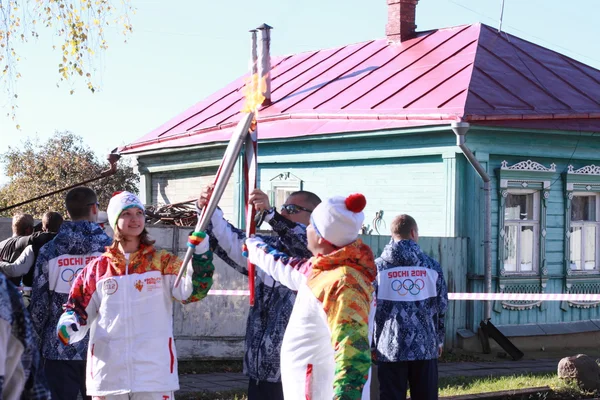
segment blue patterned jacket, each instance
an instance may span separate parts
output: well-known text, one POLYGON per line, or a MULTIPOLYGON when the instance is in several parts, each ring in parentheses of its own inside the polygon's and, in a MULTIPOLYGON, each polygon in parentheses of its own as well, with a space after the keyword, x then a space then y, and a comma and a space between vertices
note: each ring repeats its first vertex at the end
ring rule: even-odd
POLYGON ((374 327, 374 338, 377 362, 392 362, 436 359, 438 355, 438 347, 444 344, 444 320, 448 305, 447 286, 439 263, 427 256, 413 240, 401 240, 396 243, 392 240, 384 249, 381 255, 376 261, 378 275, 376 284, 377 302, 374 327))
POLYGON ((111 244, 112 240, 98 224, 86 221, 64 222, 55 238, 43 246, 40 250, 35 267, 30 310, 35 330, 41 340, 42 354, 44 358, 52 360, 87 360, 88 336, 83 340, 72 345, 64 346, 60 343, 56 331, 58 321, 63 312, 63 306, 67 301, 71 285, 77 275, 90 260, 100 255, 105 251, 105 247, 111 244))
MULTIPOLYGON (((244 373, 252 379, 271 382, 281 382, 280 359, 280 352, 282 340, 291 314, 296 296, 295 292, 275 281, 261 269, 257 267, 255 279, 255 305, 250 308, 247 323, 245 340, 244 373)), ((216 255, 232 267, 243 274, 248 275, 246 258, 242 256, 242 246, 246 237, 245 232, 232 226, 223 217, 221 210, 217 209, 211 219, 211 223, 207 231, 211 238, 211 247, 216 255)), ((271 218, 266 220, 277 235, 273 236, 266 236, 258 235, 262 240, 278 250, 294 257, 311 258, 311 253, 307 248, 306 229, 305 225, 293 223, 274 211, 271 218)))
POLYGON ((4 274, 0 273, 0 331, 0 365, 0 399, 5 398, 38 399, 50 399, 50 394, 41 365, 39 350, 37 346, 30 316, 17 289, 4 274))

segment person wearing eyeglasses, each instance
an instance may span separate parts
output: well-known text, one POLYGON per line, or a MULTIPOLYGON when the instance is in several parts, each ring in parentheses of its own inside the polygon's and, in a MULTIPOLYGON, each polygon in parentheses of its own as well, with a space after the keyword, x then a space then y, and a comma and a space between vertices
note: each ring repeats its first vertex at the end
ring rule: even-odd
MULTIPOLYGON (((244 372, 250 378, 248 390, 248 400, 283 400, 280 365, 280 350, 283 337, 296 297, 295 292, 277 282, 257 267, 255 282, 255 304, 250 309, 247 321, 245 343, 244 372)), ((310 222, 310 216, 315 207, 321 202, 320 198, 312 192, 298 191, 291 194, 279 212, 271 206, 268 195, 257 189, 250 194, 249 200, 272 228, 276 236, 257 235, 276 249, 298 257, 310 257, 311 254, 307 247, 306 227, 310 222)), ((215 254, 229 265, 244 275, 248 275, 247 260, 242 254, 242 247, 246 238, 244 231, 235 227, 224 219, 222 211, 218 208, 213 215, 207 231, 211 238, 210 244, 215 254)), ((208 204, 214 185, 204 187, 197 204, 199 210, 208 204)))
POLYGON ((75 344, 64 346, 56 335, 56 327, 63 312, 63 306, 67 301, 72 284, 86 264, 102 254, 107 246, 111 245, 112 240, 96 222, 99 209, 97 195, 92 189, 85 187, 76 187, 68 192, 65 199, 66 208, 71 221, 63 222, 53 240, 42 246, 35 265, 31 301, 29 308, 34 328, 41 340, 42 356, 45 360, 44 368, 53 399, 66 400, 76 400, 79 393, 86 400, 86 364, 88 345, 88 337, 75 344))

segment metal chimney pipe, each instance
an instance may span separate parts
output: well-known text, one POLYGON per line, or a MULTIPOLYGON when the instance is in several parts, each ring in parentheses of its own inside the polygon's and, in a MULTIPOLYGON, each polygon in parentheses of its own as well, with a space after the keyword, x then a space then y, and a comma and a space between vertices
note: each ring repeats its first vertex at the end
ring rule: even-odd
POLYGON ((258 89, 259 81, 257 74, 258 72, 258 66, 257 43, 257 31, 258 30, 254 29, 249 31, 251 34, 251 62, 250 71, 251 75, 252 93, 256 93, 258 89))
POLYGON ((255 75, 258 71, 258 67, 257 62, 258 62, 257 47, 257 31, 258 30, 254 29, 249 31, 251 34, 251 59, 252 64, 250 70, 251 70, 251 74, 255 75))
MULTIPOLYGON (((466 144, 466 134, 470 128, 470 124, 466 122, 452 122, 451 127, 456 136, 457 144, 467 159, 476 171, 483 181, 483 187, 485 199, 484 212, 484 253, 485 257, 484 262, 484 285, 485 293, 492 293, 492 267, 491 244, 491 180, 486 171, 466 144)), ((484 302, 484 321, 491 319, 492 303, 489 299, 484 302)))
POLYGON ((271 99, 271 81, 270 72, 271 68, 270 55, 270 30, 274 28, 265 23, 256 29, 261 30, 261 41, 260 64, 260 78, 264 80, 265 84, 263 94, 265 99, 261 105, 266 106, 272 104, 271 99))

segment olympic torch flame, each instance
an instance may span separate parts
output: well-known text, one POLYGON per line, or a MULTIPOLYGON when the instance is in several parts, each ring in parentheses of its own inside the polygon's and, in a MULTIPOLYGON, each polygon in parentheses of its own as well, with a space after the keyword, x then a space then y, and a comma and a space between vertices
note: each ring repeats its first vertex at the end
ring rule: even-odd
POLYGON ((243 113, 247 113, 254 112, 256 116, 259 107, 263 104, 265 97, 263 94, 266 88, 266 82, 267 76, 259 77, 259 74, 252 74, 246 81, 242 91, 245 101, 241 111, 243 113))

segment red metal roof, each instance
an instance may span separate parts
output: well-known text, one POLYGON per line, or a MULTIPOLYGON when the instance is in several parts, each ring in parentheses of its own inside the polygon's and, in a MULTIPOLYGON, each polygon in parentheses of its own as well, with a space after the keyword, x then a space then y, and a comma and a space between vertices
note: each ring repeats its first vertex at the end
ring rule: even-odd
MULTIPOLYGON (((484 125, 520 126, 532 128, 600 130, 600 71, 555 52, 481 24, 475 24, 420 33, 416 38, 397 44, 389 44, 383 39, 283 57, 274 58, 272 62, 272 104, 259 110, 259 137, 264 139, 448 124, 453 121, 462 120, 484 125)), ((146 135, 121 149, 126 153, 228 140, 239 117, 243 102, 242 88, 246 77, 240 78, 146 135)))

